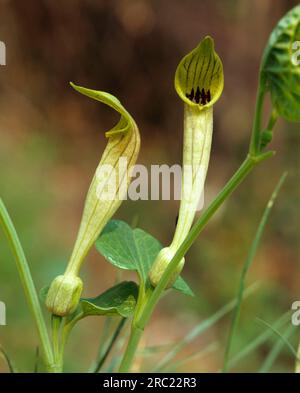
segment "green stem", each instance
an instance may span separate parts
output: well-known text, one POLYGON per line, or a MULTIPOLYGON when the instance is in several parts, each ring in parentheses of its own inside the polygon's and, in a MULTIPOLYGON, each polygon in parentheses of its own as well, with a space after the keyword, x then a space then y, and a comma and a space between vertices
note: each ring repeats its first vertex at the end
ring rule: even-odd
POLYGON ((126 350, 120 366, 119 371, 121 373, 125 373, 129 372, 137 349, 140 339, 143 333, 143 329, 139 328, 137 325, 133 324, 131 330, 131 332, 126 350))
POLYGON ((82 313, 80 313, 70 321, 68 322, 66 318, 63 319, 63 323, 61 335, 61 339, 57 358, 61 369, 63 369, 64 359, 64 355, 65 347, 71 331, 76 324, 81 318, 82 320, 82 313))
POLYGON ((52 339, 54 355, 54 359, 56 366, 56 372, 62 372, 63 365, 62 364, 63 359, 62 358, 60 350, 60 344, 59 335, 61 323, 61 317, 52 314, 51 318, 52 326, 52 339))
POLYGON ((34 373, 38 373, 39 367, 39 347, 37 346, 36 348, 35 357, 34 370, 33 371, 34 373))
POLYGON ((100 339, 99 346, 96 359, 90 367, 88 371, 90 373, 94 373, 94 371, 96 367, 96 365, 103 355, 105 351, 105 345, 109 338, 109 332, 110 332, 113 319, 113 317, 109 316, 110 317, 107 316, 105 320, 100 339))
POLYGON ((45 322, 42 312, 36 289, 34 284, 26 257, 14 226, 6 208, 0 197, 0 223, 8 240, 11 249, 15 258, 20 278, 22 283, 26 298, 36 324, 43 352, 43 359, 48 372, 54 372, 55 370, 54 358, 45 322))
POLYGON ((201 216, 192 228, 188 235, 179 248, 174 257, 167 267, 158 284, 149 294, 146 298, 142 310, 137 310, 139 317, 132 326, 132 330, 128 345, 123 358, 120 369, 121 372, 127 372, 130 370, 133 358, 139 341, 143 331, 150 318, 155 307, 168 283, 170 277, 177 267, 181 260, 190 248, 211 218, 223 203, 246 177, 249 173, 257 164, 266 159, 273 156, 274 152, 269 152, 256 156, 247 155, 247 157, 240 167, 201 216))
POLYGON ((110 353, 123 328, 125 324, 126 320, 126 318, 122 318, 117 327, 112 337, 108 346, 104 353, 99 359, 93 372, 96 373, 98 373, 102 367, 110 353))
POLYGON ((261 123, 262 123, 263 107, 266 90, 262 81, 259 85, 257 95, 255 111, 255 115, 254 119, 252 132, 250 145, 249 152, 250 155, 255 156, 259 153, 260 149, 260 142, 262 126, 261 123))
POLYGON ((300 373, 300 359, 299 361, 300 357, 300 343, 299 341, 297 352, 296 365, 295 369, 295 373, 300 373))
POLYGON ((122 360, 119 370, 119 372, 128 372, 131 367, 132 362, 134 358, 139 342, 144 330, 146 323, 141 325, 141 321, 143 317, 144 308, 147 304, 153 293, 154 289, 153 287, 149 287, 145 292, 145 287, 142 283, 139 293, 139 296, 137 305, 134 316, 132 322, 130 335, 125 353, 122 360))
POLYGON ((230 352, 237 327, 239 320, 240 313, 244 290, 246 278, 248 272, 254 259, 263 234, 266 224, 271 212, 275 200, 282 185, 286 178, 287 174, 288 173, 284 173, 281 177, 274 190, 270 198, 264 211, 256 232, 248 254, 242 269, 239 285, 237 297, 237 303, 234 310, 232 319, 231 326, 225 350, 224 359, 223 372, 227 372, 230 352))

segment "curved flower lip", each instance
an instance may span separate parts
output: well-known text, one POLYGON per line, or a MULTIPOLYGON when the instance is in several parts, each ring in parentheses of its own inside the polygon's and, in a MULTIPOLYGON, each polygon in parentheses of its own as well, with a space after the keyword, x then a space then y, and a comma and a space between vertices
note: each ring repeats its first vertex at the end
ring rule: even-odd
POLYGON ((79 86, 70 81, 70 84, 74 89, 80 93, 105 104, 109 106, 119 113, 121 117, 120 121, 109 131, 105 132, 105 136, 108 138, 111 136, 119 134, 126 133, 135 122, 131 116, 116 97, 109 93, 102 91, 97 91, 79 86))
POLYGON ((199 45, 182 59, 177 68, 175 75, 175 88, 178 94, 184 102, 192 106, 197 106, 200 110, 206 108, 211 107, 219 98, 223 90, 224 83, 223 66, 221 61, 214 49, 214 41, 210 36, 206 36, 199 44, 199 45))
POLYGON ((111 130, 104 133, 108 139, 107 145, 103 153, 87 194, 80 226, 76 241, 68 264, 66 272, 77 275, 84 259, 99 234, 107 222, 119 207, 124 199, 123 196, 127 191, 131 178, 131 171, 136 162, 140 148, 140 137, 138 128, 134 120, 117 98, 106 92, 94 90, 83 87, 70 83, 75 90, 84 95, 107 105, 120 114, 120 120, 111 130), (115 187, 111 191, 109 198, 105 197, 105 187, 110 185, 110 178, 114 183, 115 187), (103 175, 99 175, 104 168, 109 168, 108 177, 103 175), (126 165, 122 165, 122 159, 126 159, 126 165))

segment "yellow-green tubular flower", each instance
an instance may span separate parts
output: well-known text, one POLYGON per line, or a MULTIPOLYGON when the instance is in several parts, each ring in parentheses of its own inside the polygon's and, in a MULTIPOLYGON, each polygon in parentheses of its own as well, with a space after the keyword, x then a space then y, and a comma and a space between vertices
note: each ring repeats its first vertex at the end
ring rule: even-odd
MULTIPOLYGON (((156 259, 150 272, 149 278, 153 286, 157 285, 169 263, 186 237, 191 228, 204 185, 210 156, 213 126, 213 105, 221 95, 224 83, 222 62, 214 49, 214 43, 212 38, 206 36, 195 49, 183 58, 177 68, 175 76, 175 89, 180 97, 184 102, 184 133, 182 185, 181 200, 177 225, 173 240, 170 246, 162 249, 156 259)), ((169 281, 168 288, 172 285, 183 268, 184 262, 184 257, 169 281)))
POLYGON ((122 116, 116 126, 105 134, 108 139, 107 145, 92 181, 87 195, 80 227, 71 257, 64 275, 58 276, 52 283, 48 292, 46 303, 47 308, 54 314, 64 316, 73 312, 78 304, 82 290, 82 283, 78 275, 82 263, 87 254, 105 225, 119 207, 126 195, 130 180, 131 171, 136 162, 140 147, 140 137, 138 128, 134 120, 122 105, 117 98, 106 92, 92 90, 77 86, 71 83, 75 90, 89 97, 99 101, 115 109, 122 116))

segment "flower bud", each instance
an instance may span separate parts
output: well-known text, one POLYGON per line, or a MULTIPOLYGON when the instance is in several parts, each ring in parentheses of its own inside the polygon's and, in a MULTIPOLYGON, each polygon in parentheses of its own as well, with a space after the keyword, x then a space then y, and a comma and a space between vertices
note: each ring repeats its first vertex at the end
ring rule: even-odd
MULTIPOLYGON (((172 247, 165 247, 159 252, 153 265, 150 272, 150 281, 153 286, 156 286, 160 280, 166 268, 173 258, 176 252, 177 251, 170 248, 172 247)), ((175 282, 178 276, 183 268, 185 260, 183 257, 170 278, 168 283, 168 287, 171 287, 175 282)))
POLYGON ((80 278, 69 274, 64 274, 56 277, 52 283, 49 289, 47 296, 46 302, 46 306, 50 312, 56 315, 61 316, 65 316, 70 314, 74 312, 79 302, 83 286, 82 282, 80 278))

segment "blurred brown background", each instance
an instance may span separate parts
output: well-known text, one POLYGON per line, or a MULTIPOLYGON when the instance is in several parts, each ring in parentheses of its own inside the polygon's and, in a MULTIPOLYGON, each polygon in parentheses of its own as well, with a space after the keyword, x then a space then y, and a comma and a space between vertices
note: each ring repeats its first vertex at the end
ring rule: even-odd
MULTIPOLYGON (((179 60, 209 33, 215 40, 216 49, 224 63, 225 81, 224 92, 214 111, 215 126, 211 160, 206 187, 206 204, 211 200, 241 162, 247 151, 254 108, 260 58, 270 32, 280 17, 298 2, 290 0, 201 0, 109 0, 20 1, 0 0, 0 38, 7 46, 7 65, 0 67, 0 194, 11 213, 28 256, 38 288, 48 284, 57 274, 63 271, 76 235, 86 190, 105 145, 104 132, 114 124, 116 117, 111 110, 78 94, 68 85, 69 80, 90 88, 108 91, 117 96, 138 122, 143 144, 138 162, 147 165, 181 163, 182 105, 173 88, 174 73, 179 60)), ((259 317, 271 323, 288 310, 294 300, 299 299, 299 204, 300 200, 299 179, 299 126, 279 121, 272 146, 277 152, 276 157, 257 168, 224 206, 200 237, 188 256, 184 276, 198 297, 192 299, 176 293, 166 296, 160 304, 145 335, 143 346, 156 346, 178 340, 203 319, 209 316, 235 296, 241 267, 266 202, 277 180, 285 169, 289 171, 289 177, 277 201, 256 259, 247 282, 260 281, 260 287, 244 304, 233 353, 237 352, 266 328, 255 320, 259 317)), ((37 340, 22 292, 12 256, 1 232, 0 237, 0 299, 7 304, 7 327, 0 326, 0 341, 21 369, 28 370, 33 362, 37 340)), ((178 204, 174 202, 158 201, 134 202, 126 201, 115 216, 129 222, 138 217, 138 226, 150 232, 166 245, 172 237, 178 204)), ((94 358, 103 320, 93 318, 77 327, 67 349, 67 371, 84 371, 94 358)), ((180 371, 216 371, 222 364, 223 350, 230 319, 226 317, 184 352, 184 356, 213 342, 218 342, 218 349, 204 358, 195 358, 181 367, 180 371)), ((85 295, 96 295, 114 283, 116 271, 93 250, 82 270, 86 288, 85 295)), ((278 338, 274 337, 238 365, 235 370, 256 371, 278 338)), ((292 371, 294 359, 284 348, 272 371, 292 371)), ((142 368, 151 369, 154 360, 145 358, 142 368)), ((290 341, 300 339, 300 327, 290 341)), ((7 371, 1 361, 0 370, 7 371)))

